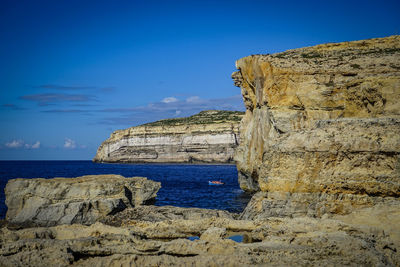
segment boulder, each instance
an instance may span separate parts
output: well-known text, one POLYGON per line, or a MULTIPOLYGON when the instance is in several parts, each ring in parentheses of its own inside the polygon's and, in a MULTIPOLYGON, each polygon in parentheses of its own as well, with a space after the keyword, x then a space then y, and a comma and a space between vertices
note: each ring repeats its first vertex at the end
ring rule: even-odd
POLYGON ((63 178, 45 179, 41 178, 33 179, 15 179, 9 180, 5 188, 7 211, 6 218, 9 222, 19 224, 31 224, 41 226, 49 226, 61 224, 69 224, 78 223, 88 225, 93 223, 107 215, 111 215, 123 210, 128 207, 133 207, 141 205, 150 200, 155 198, 157 193, 161 186, 159 182, 155 182, 142 177, 134 177, 128 178, 118 175, 91 175, 74 178, 63 178))

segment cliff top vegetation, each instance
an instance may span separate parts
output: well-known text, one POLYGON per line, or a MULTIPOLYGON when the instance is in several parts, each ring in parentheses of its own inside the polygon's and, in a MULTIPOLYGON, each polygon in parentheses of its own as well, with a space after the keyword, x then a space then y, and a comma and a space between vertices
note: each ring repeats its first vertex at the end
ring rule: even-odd
POLYGON ((228 122, 240 122, 245 112, 237 111, 213 110, 208 110, 206 111, 202 111, 199 113, 188 117, 159 120, 159 121, 143 124, 143 126, 174 126, 188 124, 186 125, 201 124, 225 123, 228 122))

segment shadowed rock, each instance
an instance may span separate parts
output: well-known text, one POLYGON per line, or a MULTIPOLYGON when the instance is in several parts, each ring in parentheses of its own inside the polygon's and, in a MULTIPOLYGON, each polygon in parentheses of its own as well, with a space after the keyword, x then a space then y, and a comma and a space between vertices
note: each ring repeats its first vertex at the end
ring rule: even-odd
POLYGON ((227 218, 232 219, 234 214, 221 210, 206 209, 196 208, 186 208, 170 206, 155 206, 140 206, 133 208, 129 208, 116 214, 112 216, 108 216, 102 220, 103 223, 115 226, 120 226, 129 221, 133 220, 144 221, 148 221, 155 222, 169 220, 192 220, 208 218, 214 217, 219 218, 227 218))

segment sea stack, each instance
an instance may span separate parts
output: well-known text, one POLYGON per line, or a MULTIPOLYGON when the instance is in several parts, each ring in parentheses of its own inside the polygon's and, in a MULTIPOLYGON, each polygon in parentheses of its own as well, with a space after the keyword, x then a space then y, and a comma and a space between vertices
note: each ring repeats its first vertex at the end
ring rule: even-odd
POLYGON ((100 145, 93 161, 98 162, 141 163, 233 163, 234 149, 238 146, 239 124, 244 113, 237 111, 224 111, 211 110, 203 111, 190 117, 169 119, 162 120, 126 129, 113 132, 110 137, 100 145))

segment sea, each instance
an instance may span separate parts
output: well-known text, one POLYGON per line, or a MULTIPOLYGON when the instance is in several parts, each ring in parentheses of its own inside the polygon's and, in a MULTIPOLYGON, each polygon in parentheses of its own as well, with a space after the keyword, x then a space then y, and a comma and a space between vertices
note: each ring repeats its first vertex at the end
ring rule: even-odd
POLYGON ((4 218, 7 211, 5 203, 5 195, 4 190, 8 180, 16 178, 44 178, 65 177, 69 178, 86 175, 109 174, 118 174, 127 177, 141 176, 156 181, 161 182, 161 188, 157 194, 155 205, 158 206, 171 205, 181 207, 192 207, 212 209, 219 209, 237 213, 241 212, 247 204, 251 196, 244 192, 239 188, 237 171, 235 165, 203 165, 181 164, 128 164, 94 163, 91 161, 41 161, 0 161, 0 219, 4 218), (209 185, 208 180, 221 180, 225 185, 209 185))

